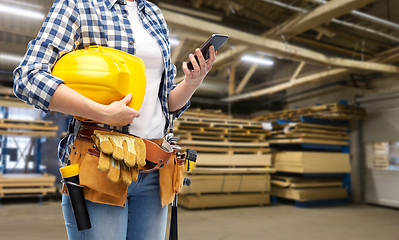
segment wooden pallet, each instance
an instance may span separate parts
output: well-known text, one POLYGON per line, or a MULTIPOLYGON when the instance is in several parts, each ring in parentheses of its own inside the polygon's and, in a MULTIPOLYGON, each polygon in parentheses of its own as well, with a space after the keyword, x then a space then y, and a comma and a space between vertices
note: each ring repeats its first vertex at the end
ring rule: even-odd
POLYGON ((253 206, 262 206, 270 204, 270 193, 240 193, 238 194, 213 194, 191 195, 178 195, 178 202, 180 206, 190 209, 218 208, 225 207, 253 206))
POLYGON ((0 177, 0 197, 15 197, 30 196, 45 195, 56 192, 56 188, 54 184, 55 182, 55 176, 46 174, 45 175, 41 174, 5 174, 0 177))

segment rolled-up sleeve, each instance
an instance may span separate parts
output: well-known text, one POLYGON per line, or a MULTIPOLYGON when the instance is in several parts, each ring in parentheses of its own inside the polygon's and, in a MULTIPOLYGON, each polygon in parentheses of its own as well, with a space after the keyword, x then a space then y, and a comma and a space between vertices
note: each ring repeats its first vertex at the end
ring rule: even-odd
POLYGON ((37 37, 28 44, 27 51, 23 59, 14 71, 14 94, 24 102, 44 111, 45 113, 49 112, 49 103, 56 89, 64 81, 50 74, 55 63, 62 55, 75 49, 79 46, 80 34, 79 14, 74 1, 62 0, 56 0, 50 10, 39 32, 37 37))

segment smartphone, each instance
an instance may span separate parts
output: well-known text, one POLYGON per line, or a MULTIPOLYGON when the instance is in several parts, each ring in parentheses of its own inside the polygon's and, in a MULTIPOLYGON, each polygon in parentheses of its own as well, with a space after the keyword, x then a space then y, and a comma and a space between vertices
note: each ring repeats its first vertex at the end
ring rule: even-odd
MULTIPOLYGON (((209 48, 212 44, 214 47, 216 52, 229 38, 227 35, 218 34, 214 34, 208 38, 201 46, 200 49, 206 61, 209 57, 209 48)), ((190 71, 193 71, 194 69, 192 64, 190 60, 187 60, 187 66, 190 71)), ((196 55, 194 54, 196 60, 199 65, 199 61, 196 55)))

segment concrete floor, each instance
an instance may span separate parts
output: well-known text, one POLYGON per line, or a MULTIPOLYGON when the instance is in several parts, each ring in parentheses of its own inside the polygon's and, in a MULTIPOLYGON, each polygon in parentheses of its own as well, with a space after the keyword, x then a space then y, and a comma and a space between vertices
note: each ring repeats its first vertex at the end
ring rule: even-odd
MULTIPOLYGON (((275 240, 347 240, 395 240, 399 239, 399 210, 366 205, 359 205, 351 204, 331 207, 304 209, 288 205, 272 205, 264 207, 253 207, 207 210, 187 210, 179 207, 179 239, 186 240, 223 240, 227 239, 234 240, 270 239, 275 240)), ((63 240, 67 239, 59 200, 46 200, 40 205, 34 201, 16 203, 12 202, 3 203, 0 208, 0 240, 63 240)))

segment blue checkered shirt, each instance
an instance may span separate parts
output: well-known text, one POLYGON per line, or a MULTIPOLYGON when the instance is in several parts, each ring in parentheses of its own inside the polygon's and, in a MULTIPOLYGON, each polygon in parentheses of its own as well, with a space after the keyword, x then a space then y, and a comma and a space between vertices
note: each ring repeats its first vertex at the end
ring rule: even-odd
MULTIPOLYGON (((50 74, 56 61, 65 54, 72 51, 85 48, 91 45, 97 45, 111 47, 135 55, 135 36, 131 29, 129 21, 126 0, 56 0, 50 10, 36 38, 29 43, 26 54, 21 62, 14 71, 14 92, 16 96, 25 102, 47 113, 50 111, 48 107, 55 89, 64 81, 50 74)), ((177 68, 171 63, 170 52, 170 47, 168 35, 169 30, 165 20, 160 10, 155 4, 142 0, 136 0, 142 25, 157 41, 163 55, 165 69, 159 92, 159 96, 166 122, 164 133, 168 132, 169 122, 168 97, 169 93, 177 84, 173 83, 177 68)), ((59 144, 59 157, 64 163, 69 155, 75 136, 69 133, 59 144)), ((188 108, 189 102, 184 107, 173 114, 175 118, 188 108)), ((127 127, 118 130, 128 131, 127 127)), ((101 124, 108 128, 117 128, 101 124)))

